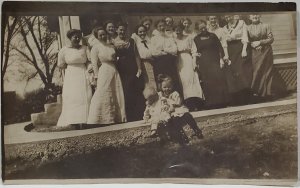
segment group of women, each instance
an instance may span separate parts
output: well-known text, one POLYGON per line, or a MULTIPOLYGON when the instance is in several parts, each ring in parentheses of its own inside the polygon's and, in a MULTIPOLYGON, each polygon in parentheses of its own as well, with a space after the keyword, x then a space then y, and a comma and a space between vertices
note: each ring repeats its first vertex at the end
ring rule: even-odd
POLYGON ((225 16, 226 24, 223 28, 219 26, 217 16, 208 16, 206 21, 200 20, 195 23, 194 32, 191 28, 192 23, 189 18, 185 18, 175 25, 172 17, 167 17, 156 22, 152 32, 152 19, 143 19, 140 25, 136 26, 135 32, 129 38, 126 32, 128 24, 108 21, 102 26, 94 27, 93 34, 86 38, 88 47, 79 44, 82 36, 79 30, 70 30, 67 35, 71 42, 70 46, 63 47, 60 51, 58 57, 58 67, 66 69, 63 88, 63 99, 62 112, 58 122, 58 126, 64 126, 72 124, 111 124, 142 119, 145 102, 142 93, 146 87, 153 87, 159 89, 157 85, 157 75, 162 74, 169 75, 174 82, 174 87, 182 96, 187 107, 191 110, 195 110, 224 107, 228 105, 234 105, 243 104, 248 101, 250 96, 266 97, 271 95, 273 57, 271 45, 274 39, 269 25, 260 22, 260 15, 250 15, 251 25, 246 25, 244 21, 233 15, 225 16), (93 93, 91 85, 96 87, 93 93), (90 66, 86 63, 91 60, 90 66))

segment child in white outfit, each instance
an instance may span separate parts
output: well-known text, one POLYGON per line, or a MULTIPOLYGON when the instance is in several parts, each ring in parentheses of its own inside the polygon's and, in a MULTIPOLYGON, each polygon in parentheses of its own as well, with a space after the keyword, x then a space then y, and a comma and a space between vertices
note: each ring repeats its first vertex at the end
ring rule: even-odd
POLYGON ((169 105, 167 98, 163 97, 160 97, 156 90, 152 87, 149 87, 144 90, 144 96, 146 100, 146 108, 144 112, 144 116, 143 119, 147 122, 151 123, 151 136, 155 135, 159 126, 164 126, 168 123, 171 118, 171 112, 175 110, 172 109, 172 105, 169 105))

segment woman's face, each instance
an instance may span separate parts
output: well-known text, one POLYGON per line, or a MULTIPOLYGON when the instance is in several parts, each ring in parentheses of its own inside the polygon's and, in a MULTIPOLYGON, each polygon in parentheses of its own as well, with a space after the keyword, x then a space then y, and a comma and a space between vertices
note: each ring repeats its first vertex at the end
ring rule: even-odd
POLYGON ((115 27, 113 23, 108 23, 106 27, 106 30, 109 35, 114 35, 115 33, 115 27))
POLYGON ((256 24, 254 23, 259 23, 260 21, 260 16, 258 15, 250 15, 250 19, 252 22, 252 23, 256 24))
POLYGON ((183 23, 182 23, 185 29, 189 29, 190 25, 191 25, 189 21, 188 20, 184 20, 183 23))
POLYGON ((200 34, 204 34, 207 33, 207 28, 205 23, 200 23, 198 26, 198 30, 200 34))
POLYGON ((145 20, 143 23, 143 25, 148 29, 146 30, 150 30, 151 25, 151 21, 149 20, 145 20))
POLYGON ((124 38, 126 33, 126 27, 124 26, 120 26, 116 29, 118 30, 116 31, 118 35, 120 38, 124 38))
POLYGON ((225 19, 227 22, 232 22, 234 17, 231 15, 227 15, 226 14, 225 19))
POLYGON ((157 26, 157 30, 160 32, 164 32, 165 30, 165 23, 163 22, 159 22, 157 26))
POLYGON ((74 34, 71 38, 70 40, 73 47, 74 46, 78 46, 80 42, 82 37, 81 36, 80 34, 74 34))
POLYGON ((173 19, 171 17, 167 17, 165 20, 167 26, 172 26, 173 24, 173 19))
POLYGON ((169 96, 173 90, 173 87, 171 81, 163 81, 161 84, 161 89, 164 94, 164 95, 169 96))
POLYGON ((144 40, 146 36, 146 29, 143 27, 139 27, 138 30, 137 34, 140 38, 144 40))
POLYGON ((239 20, 240 19, 240 15, 234 15, 233 18, 235 20, 239 20))
POLYGON ((181 37, 183 34, 183 30, 182 29, 177 27, 176 29, 175 27, 175 32, 177 36, 177 37, 181 37))
POLYGON ((208 19, 211 25, 214 26, 217 24, 217 17, 215 16, 209 16, 208 19))
POLYGON ((98 40, 105 42, 106 42, 107 38, 107 34, 106 31, 102 30, 98 30, 97 35, 98 40))

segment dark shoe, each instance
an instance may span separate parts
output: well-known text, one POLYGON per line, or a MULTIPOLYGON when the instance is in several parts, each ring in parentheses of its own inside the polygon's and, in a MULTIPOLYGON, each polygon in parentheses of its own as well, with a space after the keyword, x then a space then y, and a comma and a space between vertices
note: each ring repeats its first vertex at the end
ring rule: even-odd
POLYGON ((152 130, 149 136, 147 137, 152 138, 154 138, 158 136, 157 133, 157 131, 156 130, 152 130))
POLYGON ((203 139, 204 137, 202 133, 202 131, 196 131, 196 133, 192 136, 197 136, 199 140, 200 139, 203 139))

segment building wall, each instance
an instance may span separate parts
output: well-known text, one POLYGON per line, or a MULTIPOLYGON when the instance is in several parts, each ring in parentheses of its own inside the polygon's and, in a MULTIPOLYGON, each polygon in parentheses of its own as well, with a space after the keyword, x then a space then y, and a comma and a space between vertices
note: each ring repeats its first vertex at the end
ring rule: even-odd
POLYGON ((274 54, 283 53, 296 53, 297 49, 296 34, 296 22, 294 21, 296 18, 296 14, 294 13, 285 13, 281 14, 264 14, 261 18, 263 22, 268 23, 271 25, 272 31, 275 39, 273 44, 273 48, 274 54))
MULTIPOLYGON (((275 39, 272 45, 275 56, 279 54, 291 54, 296 57, 297 48, 296 39, 297 39, 296 32, 296 13, 290 12, 285 12, 281 13, 275 12, 273 13, 263 13, 261 17, 262 22, 270 24, 272 29, 273 33, 275 39)), ((87 25, 86 23, 80 23, 80 19, 79 16, 61 16, 60 19, 61 42, 62 46, 68 43, 67 37, 64 37, 66 33, 70 28, 74 28, 79 29, 83 26, 85 27, 84 30, 92 30, 92 28, 86 29, 87 25)), ((135 31, 135 26, 139 24, 143 16, 121 15, 121 18, 128 23, 128 34, 129 36, 135 31)), ((202 15, 182 15, 172 16, 176 24, 181 18, 185 17, 189 17, 193 23, 200 19, 206 19, 206 15, 202 15)), ((153 20, 154 23, 159 19, 163 18, 165 16, 158 15, 160 16, 154 15, 146 15, 153 20)))

